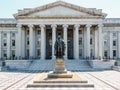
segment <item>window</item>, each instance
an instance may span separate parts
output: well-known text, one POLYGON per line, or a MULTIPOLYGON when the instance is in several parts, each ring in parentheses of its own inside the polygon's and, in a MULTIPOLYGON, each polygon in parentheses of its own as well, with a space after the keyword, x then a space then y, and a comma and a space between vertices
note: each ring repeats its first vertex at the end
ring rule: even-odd
POLYGON ((90 44, 92 45, 92 37, 90 40, 90 44))
POLYGON ((7 40, 5 38, 3 41, 3 46, 7 46, 7 40))
POLYGON ((29 45, 29 37, 27 37, 27 45, 29 45))
POLYGON ((36 44, 39 48, 40 46, 40 37, 37 37, 37 41, 36 44))
POLYGON ((41 45, 40 44, 39 40, 38 42, 37 40, 37 46, 41 45))
POLYGON ((37 49, 37 55, 39 58, 40 54, 40 49, 37 49))
POLYGON ((117 33, 115 32, 112 33, 114 38, 115 37, 117 36, 117 33))
POLYGON ((79 49, 79 56, 82 57, 82 49, 79 49))
POLYGON ((116 50, 113 50, 113 57, 116 57, 116 50))
POLYGON ((27 57, 29 57, 29 49, 27 49, 27 53, 26 51, 27 54, 27 57))
POLYGON ((91 48, 90 53, 90 57, 93 57, 93 50, 91 48))
POLYGON ((4 33, 3 36, 4 38, 7 37, 7 33, 4 33))
POLYGON ((82 45, 82 38, 80 38, 79 41, 79 45, 82 45))
POLYGON ((11 53, 12 53, 12 57, 15 57, 15 50, 12 50, 11 53))
POLYGON ((7 57, 7 51, 5 50, 3 50, 3 57, 7 57))
POLYGON ((105 49, 104 53, 104 57, 107 58, 108 57, 108 53, 105 49))
POLYGON ((116 46, 116 40, 113 40, 113 46, 116 46))
POLYGON ((15 40, 12 40, 12 46, 15 46, 15 40))
POLYGON ((104 42, 104 46, 107 46, 108 44, 106 39, 104 42))
POLYGON ((15 37, 15 33, 12 33, 12 37, 15 37))

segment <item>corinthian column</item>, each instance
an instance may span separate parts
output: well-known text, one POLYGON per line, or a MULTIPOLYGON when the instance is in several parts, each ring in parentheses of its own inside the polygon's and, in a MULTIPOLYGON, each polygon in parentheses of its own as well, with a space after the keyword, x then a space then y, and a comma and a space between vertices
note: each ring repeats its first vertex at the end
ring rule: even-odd
POLYGON ((33 44, 34 38, 33 40, 34 35, 33 37, 34 34, 33 29, 33 25, 29 25, 29 43, 30 41, 29 49, 30 53, 29 51, 30 55, 30 57, 34 57, 34 44, 33 46, 34 42, 33 44))
POLYGON ((18 32, 17 43, 16 47, 17 45, 17 57, 21 57, 22 53, 22 46, 21 48, 22 44, 22 35, 21 37, 22 33, 22 30, 21 32, 22 25, 18 24, 17 26, 18 32))
POLYGON ((95 27, 95 58, 98 58, 98 31, 95 27))
POLYGON ((52 59, 55 59, 54 50, 54 46, 56 39, 56 29, 57 25, 53 25, 51 26, 52 28, 52 59))
POLYGON ((102 46, 103 48, 102 39, 103 39, 102 36, 102 29, 103 25, 101 24, 99 24, 98 27, 99 41, 99 59, 102 59, 102 48, 103 50, 102 46))
POLYGON ((1 39, 2 34, 1 36, 2 32, 0 30, 0 60, 2 57, 1 53, 2 55, 1 51, 2 52, 1 46, 2 48, 1 39))
POLYGON ((120 60, 120 32, 118 32, 118 57, 120 60))
POLYGON ((80 25, 75 25, 74 28, 75 26, 74 36, 75 34, 74 39, 75 37, 74 42, 74 53, 75 59, 79 59, 79 29, 80 25))
POLYGON ((87 36, 86 40, 87 38, 86 45, 87 50, 86 54, 87 52, 87 57, 90 58, 90 29, 91 25, 87 24, 89 25, 86 25, 87 30, 86 31, 86 38, 87 36))
POLYGON ((25 26, 22 31, 22 56, 24 59, 25 55, 25 49, 26 51, 25 47, 26 43, 25 45, 25 26))
POLYGON ((41 50, 40 48, 41 52, 41 58, 42 60, 45 59, 45 28, 44 30, 45 26, 46 25, 40 25, 41 31, 41 50))
POLYGON ((63 25, 64 30, 63 28, 64 31, 64 35, 63 36, 65 44, 66 49, 65 47, 66 50, 65 51, 65 56, 64 56, 66 60, 67 58, 67 31, 68 25, 63 25))
POLYGON ((7 58, 10 58, 10 44, 11 46, 10 41, 10 32, 7 32, 7 58))

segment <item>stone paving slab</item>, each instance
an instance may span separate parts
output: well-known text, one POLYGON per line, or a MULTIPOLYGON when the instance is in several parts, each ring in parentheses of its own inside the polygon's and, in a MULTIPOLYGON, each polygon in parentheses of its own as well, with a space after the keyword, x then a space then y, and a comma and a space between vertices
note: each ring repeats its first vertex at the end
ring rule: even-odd
POLYGON ((36 76, 39 76, 43 73, 41 72, 16 72, 18 71, 14 72, 0 72, 0 90, 120 90, 120 72, 109 70, 111 71, 103 71, 87 72, 76 72, 80 77, 88 80, 88 83, 93 83, 95 85, 94 89, 90 88, 77 88, 73 87, 69 88, 63 87, 65 88, 58 88, 60 87, 52 88, 53 87, 49 88, 29 88, 31 89, 26 88, 27 84, 32 83, 36 76))

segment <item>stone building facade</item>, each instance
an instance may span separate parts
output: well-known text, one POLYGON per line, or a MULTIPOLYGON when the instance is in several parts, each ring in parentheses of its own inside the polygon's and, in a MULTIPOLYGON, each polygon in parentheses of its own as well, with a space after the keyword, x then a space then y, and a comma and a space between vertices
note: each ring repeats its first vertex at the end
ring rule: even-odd
POLYGON ((19 10, 18 13, 14 14, 15 18, 11 19, 0 19, 0 59, 53 59, 55 58, 54 53, 54 44, 56 39, 58 35, 61 35, 64 40, 66 46, 65 57, 67 59, 84 59, 88 58, 95 59, 102 59, 107 58, 111 59, 116 58, 120 58, 120 19, 118 18, 106 18, 107 14, 103 13, 101 9, 90 8, 86 8, 61 1, 56 1, 58 2, 51 3, 46 5, 31 9, 28 8, 23 10, 19 10))

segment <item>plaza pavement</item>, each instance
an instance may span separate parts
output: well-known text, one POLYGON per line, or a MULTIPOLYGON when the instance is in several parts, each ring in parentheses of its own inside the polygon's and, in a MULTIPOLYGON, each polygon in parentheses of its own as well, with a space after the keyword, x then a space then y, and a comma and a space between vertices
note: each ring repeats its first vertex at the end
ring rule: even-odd
MULTIPOLYGON (((58 87, 54 88, 55 87, 51 88, 50 87, 42 88, 26 88, 27 84, 32 83, 34 79, 41 76, 41 73, 47 72, 51 69, 48 70, 48 68, 52 67, 53 63, 49 63, 52 61, 47 61, 49 62, 45 64, 48 66, 44 66, 41 70, 30 70, 31 67, 35 69, 35 68, 39 68, 40 67, 35 67, 35 65, 30 67, 29 70, 25 71, 27 70, 17 71, 19 70, 13 70, 1 71, 0 74, 0 90, 120 90, 120 72, 112 70, 94 70, 89 67, 83 67, 80 63, 79 61, 76 62, 73 60, 69 61, 67 61, 66 65, 69 70, 77 74, 82 78, 88 80, 88 83, 94 84, 96 86, 93 88, 79 88, 71 87, 73 88, 61 87, 63 88, 58 87), (85 70, 85 69, 89 68, 90 68, 89 70, 85 70), (75 64, 78 63, 77 65, 75 64), (78 65, 79 63, 79 67, 78 65), (83 71, 82 69, 83 68, 83 71)), ((43 64, 38 64, 41 65, 46 65, 42 63, 43 64)), ((87 65, 87 63, 84 63, 84 65, 87 65)))

